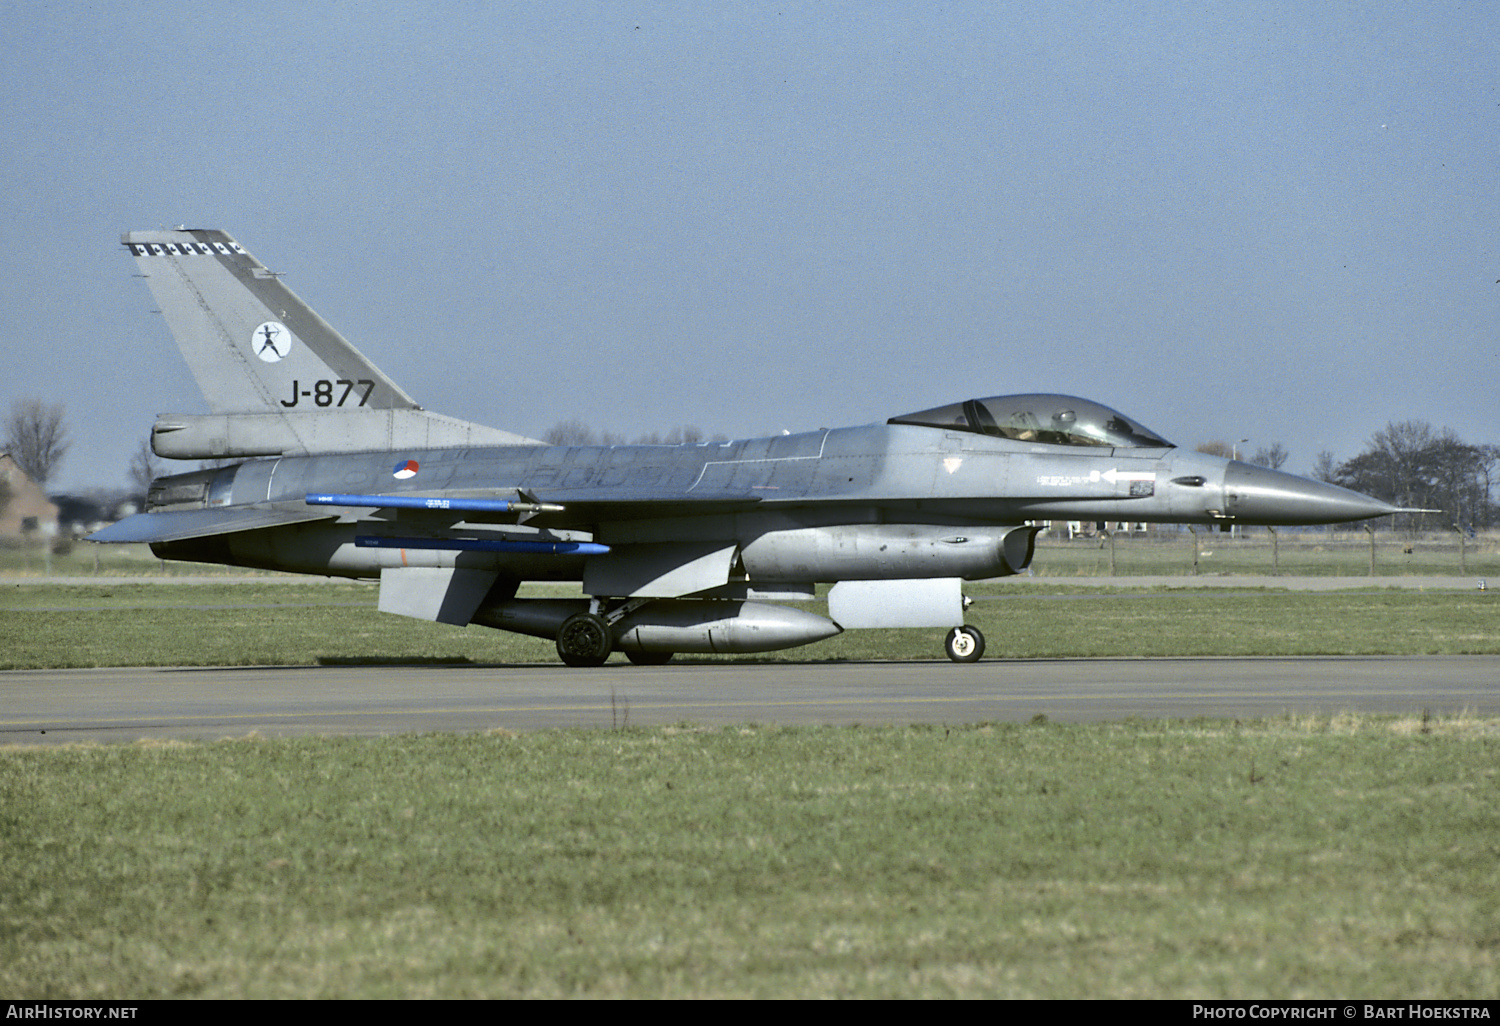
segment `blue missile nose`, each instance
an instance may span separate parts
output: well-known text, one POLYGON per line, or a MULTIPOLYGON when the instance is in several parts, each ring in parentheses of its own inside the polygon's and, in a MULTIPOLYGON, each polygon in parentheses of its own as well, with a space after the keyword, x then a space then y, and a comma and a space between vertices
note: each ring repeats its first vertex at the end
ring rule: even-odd
POLYGON ((1338 523, 1388 515, 1397 512, 1399 508, 1382 501, 1342 487, 1293 475, 1238 461, 1229 461, 1224 478, 1225 514, 1236 522, 1254 525, 1309 525, 1338 523))

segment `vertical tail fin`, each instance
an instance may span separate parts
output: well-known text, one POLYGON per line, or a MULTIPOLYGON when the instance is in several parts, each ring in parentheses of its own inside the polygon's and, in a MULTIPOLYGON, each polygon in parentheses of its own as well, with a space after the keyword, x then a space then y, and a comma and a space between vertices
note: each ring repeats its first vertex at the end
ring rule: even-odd
POLYGON ((152 445, 160 455, 178 458, 290 454, 410 447, 522 444, 532 440, 427 412, 228 234, 218 230, 135 231, 123 235, 213 415, 209 417, 175 416, 157 421, 152 445))
MULTIPOLYGON (((226 232, 214 230, 136 231, 123 236, 213 413, 278 413, 303 406, 350 405, 371 409, 418 408, 414 401, 226 232), (313 391, 321 381, 366 382, 321 404, 313 391)), ((324 390, 344 392, 343 384, 324 390)))

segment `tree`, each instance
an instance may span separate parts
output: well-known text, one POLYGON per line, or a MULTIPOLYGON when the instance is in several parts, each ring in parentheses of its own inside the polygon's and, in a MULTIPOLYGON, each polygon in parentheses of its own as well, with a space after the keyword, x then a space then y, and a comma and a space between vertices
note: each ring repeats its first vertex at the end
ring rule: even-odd
POLYGON ((1214 440, 1201 443, 1195 447, 1198 452, 1227 459, 1232 457, 1233 449, 1229 444, 1219 440, 1214 440))
MULTIPOLYGON (((1495 483, 1495 471, 1500 462, 1500 445, 1492 445, 1477 446, 1479 454, 1476 463, 1476 470, 1481 480, 1483 493, 1487 500, 1494 494, 1493 490, 1495 483)), ((1491 523, 1500 518, 1500 509, 1495 509, 1492 504, 1492 514, 1491 523)))
POLYGON ((1290 455, 1287 449, 1278 440, 1269 447, 1259 447, 1249 462, 1275 470, 1279 469, 1286 462, 1290 455))
POLYGON ((599 437, 597 432, 576 417, 555 423, 543 434, 542 440, 550 445, 566 445, 577 446, 598 444, 599 437))
MULTIPOLYGON (((574 417, 555 424, 542 435, 542 440, 551 445, 591 446, 596 445, 610 446, 627 444, 624 436, 614 432, 596 430, 574 417)), ((636 437, 630 444, 647 445, 673 445, 698 443, 705 440, 705 433, 698 427, 691 425, 682 425, 668 430, 665 435, 657 431, 646 432, 636 437)), ((725 435, 714 435, 713 441, 725 441, 725 435)))
POLYGON ((1448 427, 1438 431, 1425 421, 1392 422, 1372 436, 1364 451, 1338 466, 1333 482, 1402 507, 1440 510, 1440 514, 1399 514, 1393 524, 1411 530, 1445 528, 1456 524, 1463 527, 1485 527, 1495 522, 1497 511, 1490 492, 1494 456, 1492 447, 1466 444, 1448 427))
POLYGON ((130 462, 129 471, 130 478, 139 496, 145 496, 149 491, 152 481, 161 474, 163 466, 153 452, 149 440, 143 438, 130 462))
POLYGON ((1318 454, 1311 473, 1312 478, 1329 483, 1336 483, 1338 471, 1338 463, 1330 450, 1321 450, 1318 454))
POLYGON ((31 480, 43 487, 57 468, 70 446, 65 420, 65 407, 60 403, 47 403, 39 399, 29 398, 13 401, 6 425, 5 448, 31 480))

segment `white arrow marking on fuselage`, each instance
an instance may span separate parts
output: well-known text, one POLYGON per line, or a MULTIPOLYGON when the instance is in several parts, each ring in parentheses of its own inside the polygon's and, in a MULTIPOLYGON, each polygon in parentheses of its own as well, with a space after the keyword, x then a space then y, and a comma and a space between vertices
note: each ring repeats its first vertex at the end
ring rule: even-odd
POLYGON ((963 459, 959 457, 950 457, 943 460, 943 465, 946 471, 951 475, 961 466, 963 459))
POLYGON ((1122 481, 1155 481, 1157 475, 1153 472, 1129 471, 1124 472, 1114 469, 1098 474, 1099 478, 1112 484, 1122 481))

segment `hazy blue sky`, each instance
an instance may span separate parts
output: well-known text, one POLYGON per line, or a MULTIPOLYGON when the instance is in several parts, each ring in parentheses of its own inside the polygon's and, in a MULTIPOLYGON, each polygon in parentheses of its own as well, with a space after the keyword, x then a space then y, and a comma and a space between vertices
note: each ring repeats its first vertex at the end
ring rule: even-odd
POLYGON ((1306 472, 1321 448, 1347 459, 1390 420, 1422 418, 1475 442, 1499 442, 1500 5, 1489 3, 599 3, 243 2, 0 3, 3 88, 2 408, 26 395, 66 402, 75 441, 56 486, 118 485, 156 413, 205 409, 118 236, 125 230, 177 225, 226 228, 427 408, 534 436, 568 416, 629 435, 686 423, 736 436, 867 422, 968 397, 1037 390, 1077 393, 1118 408, 1185 447, 1210 439, 1288 446, 1290 471, 1306 472))

